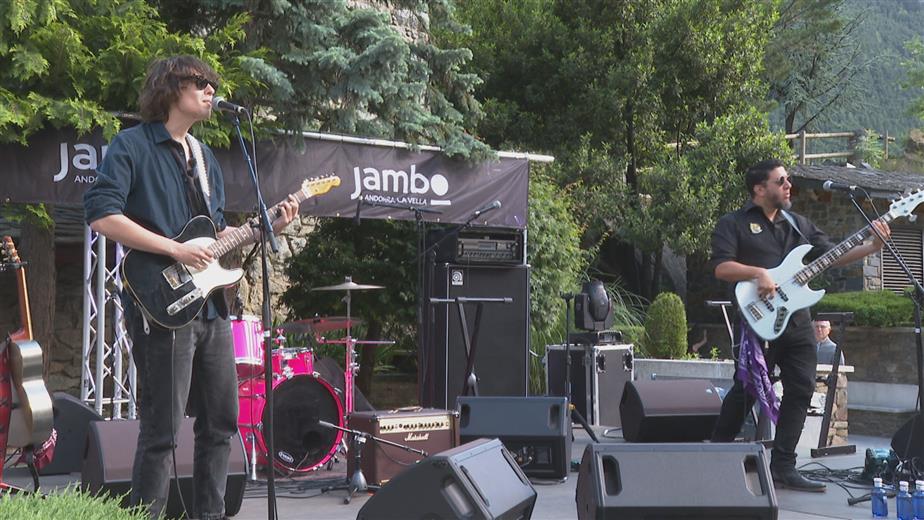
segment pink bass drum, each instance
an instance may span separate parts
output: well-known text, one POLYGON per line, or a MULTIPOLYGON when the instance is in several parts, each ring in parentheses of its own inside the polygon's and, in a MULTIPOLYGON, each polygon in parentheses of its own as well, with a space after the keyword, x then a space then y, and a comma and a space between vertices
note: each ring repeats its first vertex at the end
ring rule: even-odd
MULTIPOLYGON (((343 436, 343 431, 322 427, 319 420, 344 427, 344 411, 340 400, 329 383, 313 375, 301 374, 290 378, 274 376, 273 390, 274 420, 274 466, 285 473, 300 473, 312 471, 325 463, 333 457, 343 436)), ((254 378, 243 382, 239 387, 239 427, 248 457, 255 442, 257 462, 265 467, 268 463, 267 449, 262 426, 269 418, 265 398, 265 383, 263 379, 254 378)))
POLYGON ((239 318, 234 316, 231 317, 232 334, 235 356, 236 367, 239 381, 244 381, 262 375, 264 370, 263 353, 262 322, 258 316, 245 315, 239 318))

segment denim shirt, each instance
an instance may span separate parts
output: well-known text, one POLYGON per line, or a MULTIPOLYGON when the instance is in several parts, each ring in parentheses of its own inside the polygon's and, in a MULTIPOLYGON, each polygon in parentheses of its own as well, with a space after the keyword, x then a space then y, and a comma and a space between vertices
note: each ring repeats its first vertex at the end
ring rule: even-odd
MULTIPOLYGON (((97 170, 97 180, 84 194, 85 219, 89 223, 110 215, 122 214, 151 231, 166 237, 176 237, 195 214, 188 201, 185 174, 171 147, 180 146, 172 138, 162 122, 146 122, 121 131, 111 142, 104 158, 97 170)), ((203 144, 202 149, 206 163, 210 189, 210 216, 220 232, 227 226, 224 214, 225 197, 223 175, 212 151, 203 144)), ((206 308, 207 318, 227 315, 225 303, 219 290, 214 294, 206 308)))

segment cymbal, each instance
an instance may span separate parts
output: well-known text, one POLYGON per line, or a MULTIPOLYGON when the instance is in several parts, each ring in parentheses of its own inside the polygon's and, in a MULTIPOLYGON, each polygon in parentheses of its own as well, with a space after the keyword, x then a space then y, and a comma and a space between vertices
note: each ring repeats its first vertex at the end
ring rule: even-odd
POLYGON ((312 288, 311 291, 338 291, 342 290, 346 291, 355 290, 364 290, 383 289, 384 286, 361 284, 357 284, 353 282, 351 277, 348 275, 343 283, 335 285, 318 287, 312 288))
POLYGON ((307 334, 311 333, 320 334, 331 331, 345 329, 348 327, 353 327, 363 323, 363 319, 355 318, 348 319, 343 316, 326 316, 324 317, 316 317, 299 320, 283 324, 278 327, 284 331, 297 334, 300 333, 307 334))

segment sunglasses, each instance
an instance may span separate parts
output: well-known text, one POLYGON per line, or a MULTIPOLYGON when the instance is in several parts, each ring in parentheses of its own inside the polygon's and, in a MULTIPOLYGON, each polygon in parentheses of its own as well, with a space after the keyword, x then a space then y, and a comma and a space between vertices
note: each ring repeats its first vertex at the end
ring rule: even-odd
POLYGON ((213 90, 217 91, 219 86, 218 83, 212 81, 200 75, 191 75, 180 78, 183 81, 189 81, 194 83, 195 87, 199 90, 204 90, 207 86, 211 86, 213 90))
POLYGON ((788 176, 783 176, 773 181, 768 180, 767 182, 776 184, 781 187, 788 181, 790 181, 790 177, 788 176))

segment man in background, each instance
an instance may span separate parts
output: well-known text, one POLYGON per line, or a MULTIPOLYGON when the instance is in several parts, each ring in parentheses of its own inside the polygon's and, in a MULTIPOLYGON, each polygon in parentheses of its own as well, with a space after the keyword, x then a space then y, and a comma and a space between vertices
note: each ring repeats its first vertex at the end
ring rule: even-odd
MULTIPOLYGON (((829 321, 825 320, 816 320, 813 324, 816 341, 817 359, 817 364, 824 364, 833 365, 835 357, 836 345, 829 337, 831 330, 831 325, 829 321)), ((840 357, 840 364, 843 365, 845 363, 842 351, 840 357)))

